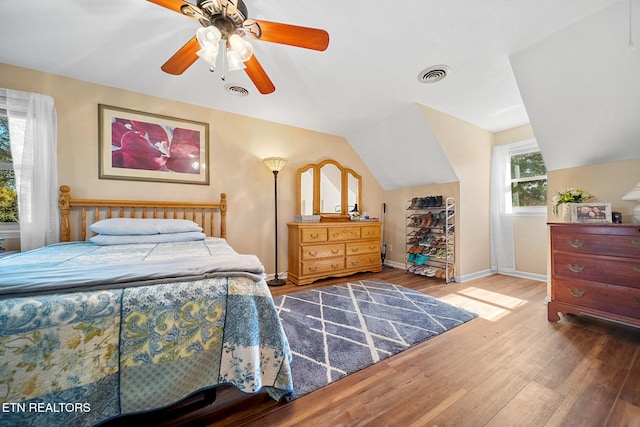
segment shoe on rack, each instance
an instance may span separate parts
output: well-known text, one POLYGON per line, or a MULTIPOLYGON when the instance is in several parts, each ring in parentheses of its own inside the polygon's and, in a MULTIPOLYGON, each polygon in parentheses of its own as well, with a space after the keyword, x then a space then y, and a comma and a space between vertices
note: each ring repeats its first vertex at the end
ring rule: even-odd
POLYGON ((410 206, 406 209, 409 210, 414 210, 418 209, 419 203, 419 198, 415 197, 413 198, 412 198, 410 206))
POLYGON ((440 207, 442 207, 443 200, 443 196, 441 195, 437 195, 439 196, 435 196, 436 202, 435 206, 440 207))
POLYGON ((428 256, 421 254, 417 254, 416 257, 415 264, 418 265, 424 265, 425 263, 429 258, 428 256))
POLYGON ((434 268, 427 268, 421 273, 424 275, 428 277, 434 277, 436 273, 436 269, 434 268))
POLYGON ((409 262, 414 262, 416 258, 416 254, 414 253, 409 253, 407 260, 409 262))
MULTIPOLYGON (((426 221, 427 224, 426 227, 432 227, 434 224, 434 216, 432 212, 429 212, 425 215, 427 216, 426 221)), ((424 222, 424 217, 423 220, 424 222)))

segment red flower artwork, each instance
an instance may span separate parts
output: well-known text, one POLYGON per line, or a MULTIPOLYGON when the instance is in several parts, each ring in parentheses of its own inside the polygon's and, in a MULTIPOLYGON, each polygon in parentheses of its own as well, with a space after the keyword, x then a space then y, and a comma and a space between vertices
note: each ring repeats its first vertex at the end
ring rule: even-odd
POLYGON ((200 170, 200 132, 176 127, 167 127, 138 121, 114 118, 112 122, 112 168, 122 168, 199 174, 200 170))

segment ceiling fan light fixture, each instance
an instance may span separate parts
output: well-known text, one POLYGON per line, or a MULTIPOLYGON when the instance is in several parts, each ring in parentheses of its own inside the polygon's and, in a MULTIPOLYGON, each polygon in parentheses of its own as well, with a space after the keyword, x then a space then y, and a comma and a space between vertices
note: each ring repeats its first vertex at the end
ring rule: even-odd
POLYGON ((226 52, 226 60, 227 58, 226 67, 227 71, 231 71, 229 72, 245 69, 246 67, 239 54, 234 50, 230 48, 226 52))
POLYGON ((239 57, 242 62, 245 62, 250 59, 253 54, 253 47, 250 42, 244 39, 237 33, 232 33, 228 38, 229 45, 231 50, 239 57))
POLYGON ((196 38, 201 47, 201 49, 195 53, 199 57, 209 64, 211 68, 215 68, 218 54, 221 37, 220 30, 213 26, 199 28, 196 34, 196 38))

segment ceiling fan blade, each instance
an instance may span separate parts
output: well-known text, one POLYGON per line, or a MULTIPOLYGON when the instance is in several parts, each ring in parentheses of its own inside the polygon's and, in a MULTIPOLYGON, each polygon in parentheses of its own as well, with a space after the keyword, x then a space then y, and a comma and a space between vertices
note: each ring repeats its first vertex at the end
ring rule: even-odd
POLYGON ((195 36, 194 36, 167 61, 161 68, 164 72, 175 75, 180 75, 194 63, 198 58, 196 53, 200 48, 200 46, 195 36))
POLYGON ((275 91, 275 87, 254 54, 250 59, 245 62, 245 71, 256 87, 261 94, 269 94, 275 91))
POLYGON ((260 20, 246 20, 244 26, 252 36, 260 40, 270 42, 294 46, 314 50, 323 51, 327 49, 329 42, 329 34, 324 30, 285 24, 260 20), (258 23, 259 31, 257 32, 251 30, 254 23, 258 23))
POLYGON ((166 8, 189 17, 196 17, 198 12, 192 4, 182 0, 147 0, 150 2, 166 8))

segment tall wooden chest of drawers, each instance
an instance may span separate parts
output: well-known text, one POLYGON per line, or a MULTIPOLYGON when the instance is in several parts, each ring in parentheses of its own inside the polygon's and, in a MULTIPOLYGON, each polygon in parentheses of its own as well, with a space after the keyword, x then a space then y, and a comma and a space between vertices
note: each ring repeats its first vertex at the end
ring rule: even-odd
POLYGON ((551 245, 551 300, 548 304, 548 321, 559 321, 559 313, 587 314, 635 325, 640 326, 640 224, 592 224, 559 223, 550 225, 551 245))
POLYGON ((381 229, 381 222, 322 222, 318 223, 288 223, 288 230, 288 259, 288 279, 299 285, 309 284, 322 278, 344 276, 359 272, 369 271, 378 272, 382 270, 380 247, 381 229))

